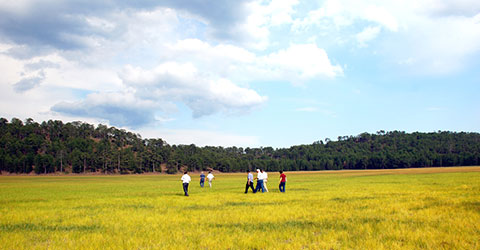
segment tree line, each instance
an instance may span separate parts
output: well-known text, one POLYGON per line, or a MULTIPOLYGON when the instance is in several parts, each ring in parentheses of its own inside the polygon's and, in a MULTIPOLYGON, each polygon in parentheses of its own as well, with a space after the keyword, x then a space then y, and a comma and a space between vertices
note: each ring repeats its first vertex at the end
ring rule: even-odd
POLYGON ((374 134, 365 133, 355 136, 339 136, 336 141, 328 139, 316 141, 309 145, 301 145, 284 148, 261 147, 257 148, 199 146, 193 145, 170 145, 162 139, 144 139, 138 134, 100 124, 96 126, 82 122, 72 122, 66 123, 56 120, 51 120, 38 123, 32 119, 22 120, 15 118, 10 120, 0 117, 0 171, 15 173, 32 173, 43 174, 60 172, 71 173, 119 173, 123 174, 153 172, 176 173, 183 169, 194 171, 211 169, 226 172, 237 172, 260 168, 270 171, 330 170, 349 169, 370 169, 445 166, 471 166, 480 164, 480 133, 474 133, 441 131, 429 133, 394 131, 389 132, 379 131, 374 134))

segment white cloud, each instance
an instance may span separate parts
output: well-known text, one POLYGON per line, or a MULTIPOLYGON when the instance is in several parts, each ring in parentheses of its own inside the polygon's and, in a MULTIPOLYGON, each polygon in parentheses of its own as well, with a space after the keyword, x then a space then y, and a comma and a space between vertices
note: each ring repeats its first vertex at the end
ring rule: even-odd
POLYGON ((351 25, 353 22, 351 15, 347 11, 344 5, 341 1, 335 0, 328 0, 324 2, 321 8, 314 10, 309 11, 304 18, 298 18, 293 21, 292 29, 297 31, 307 29, 307 30, 316 26, 323 28, 331 28, 328 26, 332 26, 337 29, 347 26, 351 25))
POLYGON ((294 20, 292 29, 301 34, 319 30, 320 39, 330 41, 334 44, 338 44, 337 40, 347 40, 346 45, 358 44, 361 48, 375 41, 375 50, 389 61, 393 63, 397 63, 408 70, 422 74, 447 74, 461 70, 473 60, 473 55, 478 54, 480 50, 480 2, 472 0, 451 1, 439 0, 417 1, 412 0, 400 1, 362 0, 364 1, 327 0, 316 10, 309 11, 307 15, 294 20), (375 39, 381 36, 382 39, 375 39))
POLYGON ((94 16, 90 16, 92 17, 86 17, 85 20, 88 25, 92 28, 101 32, 110 32, 114 31, 117 27, 116 23, 107 19, 94 16))
POLYGON ((317 78, 329 77, 333 78, 342 75, 343 71, 341 66, 332 64, 325 50, 318 48, 314 43, 302 44, 292 44, 288 47, 262 56, 253 53, 245 49, 231 45, 222 45, 212 46, 205 42, 197 39, 187 39, 168 46, 171 51, 170 58, 186 63, 193 64, 202 71, 210 72, 241 83, 250 82, 260 80, 287 80, 293 83, 297 83, 317 78))
POLYGON ((442 17, 417 17, 415 24, 410 25, 405 33, 400 34, 386 41, 393 44, 397 44, 395 51, 389 51, 395 60, 399 62, 399 65, 411 67, 415 72, 422 74, 447 74, 458 71, 464 68, 472 59, 474 55, 480 53, 480 23, 476 21, 476 17, 452 16, 444 16, 442 17), (399 39, 404 42, 402 44, 398 43, 399 39))
POLYGON ((388 29, 392 31, 398 31, 398 23, 396 19, 392 14, 390 11, 383 7, 375 6, 368 6, 364 11, 363 15, 360 17, 362 18, 382 25, 388 29))
POLYGON ((296 30, 308 29, 312 26, 317 26, 328 29, 332 26, 336 29, 339 29, 353 25, 356 22, 363 21, 368 21, 375 24, 378 24, 392 31, 397 31, 399 25, 397 19, 391 10, 382 6, 383 2, 371 1, 360 1, 328 0, 318 9, 316 10, 309 11, 306 17, 296 19, 292 28, 296 30))
POLYGON ((253 90, 240 87, 225 78, 220 78, 205 72, 200 72, 192 63, 180 64, 172 62, 162 64, 151 70, 146 70, 137 67, 127 66, 120 76, 126 85, 130 87, 134 87, 137 91, 136 93, 139 98, 155 99, 157 98, 183 102, 193 110, 194 117, 212 114, 217 112, 234 113, 247 111, 261 104, 266 101, 266 97, 260 95, 253 90))
POLYGON ((0 67, 2 75, 0 79, 2 85, 7 86, 11 85, 12 84, 21 80, 20 75, 22 73, 23 69, 23 65, 24 63, 20 61, 3 54, 1 50, 7 50, 11 48, 12 47, 4 44, 0 44, 0 67))
MULTIPOLYGON (((31 117, 38 121, 41 121, 51 119, 59 119, 59 116, 56 116, 49 113, 50 107, 57 102, 59 96, 66 99, 73 99, 75 98, 70 91, 64 88, 54 88, 47 86, 46 80, 42 81, 42 84, 26 91, 20 92, 15 91, 14 84, 23 80, 27 79, 32 76, 28 74, 26 79, 21 74, 24 70, 23 63, 15 59, 0 54, 0 68, 3 76, 0 79, 0 115, 7 118, 18 117, 24 119, 31 117)), ((44 77, 48 77, 47 73, 44 77)))
POLYGON ((328 57, 327 53, 323 49, 319 48, 314 44, 293 44, 287 48, 260 58, 260 61, 263 66, 268 69, 275 75, 281 78, 288 79, 292 81, 304 80, 319 77, 330 77, 332 78, 343 74, 342 66, 337 65, 333 65, 328 57))
POLYGON ((426 1, 422 1, 416 4, 421 6, 419 8, 424 13, 434 16, 458 16, 471 17, 477 15, 480 11, 480 2, 476 0, 457 0, 453 1, 443 0, 430 0, 426 1))
POLYGON ((226 79, 217 77, 207 73, 201 72, 191 63, 181 64, 174 62, 167 62, 159 65, 153 69, 147 70, 140 67, 126 66, 119 76, 124 85, 123 89, 111 92, 99 91, 89 94, 86 98, 75 102, 67 101, 59 102, 52 107, 52 111, 66 115, 85 117, 93 117, 107 120, 111 124, 136 128, 157 122, 156 118, 162 114, 174 112, 176 108, 176 103, 182 103, 188 106, 193 112, 194 118, 221 112, 227 114, 245 113, 265 102, 268 97, 260 96, 255 90, 240 87, 226 79))
POLYGON ((33 75, 24 77, 19 81, 13 85, 13 89, 14 88, 16 92, 24 92, 36 87, 37 86, 41 84, 41 83, 45 78, 45 74, 43 70, 40 70, 40 71, 33 75))
POLYGON ((360 47, 364 47, 367 46, 367 43, 376 38, 379 34, 381 30, 380 27, 367 27, 355 36, 358 42, 360 47))
POLYGON ((299 0, 279 0, 265 1, 259 0, 257 1, 253 1, 247 4, 248 15, 244 23, 240 23, 233 29, 242 35, 240 44, 246 46, 247 48, 259 50, 265 50, 270 44, 270 28, 289 24, 293 22, 292 16, 295 12, 294 7, 299 4, 299 0))
POLYGON ((52 111, 68 115, 84 117, 90 117, 107 120, 111 124, 133 128, 154 122, 154 110, 160 106, 158 104, 150 100, 146 100, 138 99, 132 92, 115 92, 113 93, 93 93, 88 95, 85 100, 77 102, 61 102, 56 104, 52 107, 52 111))
POLYGON ((4 10, 10 12, 21 14, 25 14, 31 6, 32 0, 19 0, 17 1, 0 1, 0 10, 4 10))
POLYGON ((272 0, 269 4, 269 5, 265 7, 266 11, 266 13, 269 17, 269 21, 270 25, 275 26, 292 23, 291 22, 293 21, 291 15, 295 13, 294 9, 292 8, 297 5, 298 5, 299 1, 297 0, 272 0))
MULTIPOLYGON (((44 37, 29 33, 28 39, 15 44, 17 40, 23 38, 16 31, 2 26, 4 33, 11 36, 11 44, 1 44, 2 62, 9 65, 2 68, 5 87, 11 92, 16 89, 9 105, 4 106, 3 113, 20 111, 19 104, 25 102, 24 106, 34 107, 33 99, 41 109, 31 109, 57 118, 67 116, 106 121, 113 125, 140 126, 164 119, 163 114, 174 113, 178 104, 183 103, 192 110, 194 118, 216 113, 231 114, 245 113, 263 104, 267 99, 248 86, 250 82, 261 80, 288 80, 295 83, 323 77, 335 77, 342 74, 342 68, 331 63, 326 51, 313 44, 293 44, 286 48, 255 55, 255 50, 269 45, 270 28, 293 23, 292 17, 299 0, 286 1, 258 1, 249 3, 244 18, 236 17, 228 22, 231 29, 247 39, 223 43, 183 37, 202 37, 209 40, 209 32, 221 26, 212 26, 211 22, 217 21, 214 16, 205 17, 196 12, 164 7, 142 8, 120 8, 114 12, 107 11, 108 5, 98 4, 99 10, 89 12, 74 9, 79 6, 64 3, 58 6, 50 2, 43 7, 45 11, 52 13, 63 9, 71 22, 64 25, 56 25, 49 36, 44 37), (22 57, 13 57, 14 50, 22 57), (33 53, 38 47, 41 51, 33 53), (207 28, 201 26, 207 23, 207 28)), ((18 17, 23 13, 39 14, 30 8, 38 5, 33 1, 24 1, 14 5, 0 4, 1 10, 10 11, 9 15, 18 17)), ((24 28, 28 30, 36 25, 37 15, 22 20, 30 22, 24 28)), ((37 20, 42 28, 53 24, 43 20, 37 20)), ((59 17, 52 21, 64 19, 59 17)))
MULTIPOLYGON (((53 88, 51 87, 78 89, 93 91, 113 91, 122 89, 120 78, 118 78, 115 67, 106 67, 100 63, 95 65, 90 65, 79 62, 68 60, 58 53, 53 53, 43 56, 39 56, 26 60, 22 60, 10 58, 10 60, 15 61, 15 65, 18 65, 15 71, 15 77, 10 78, 11 83, 20 82, 27 79, 37 78, 41 78, 42 85, 46 87, 53 88)), ((36 87, 40 86, 37 83, 36 87)))
MULTIPOLYGON (((179 61, 185 61, 189 62, 196 61, 202 61, 201 65, 204 67, 207 63, 211 70, 217 69, 226 65, 244 63, 253 63, 257 55, 243 48, 227 44, 219 44, 215 46, 212 46, 206 42, 198 39, 185 39, 177 41, 175 44, 166 45, 171 54, 170 58, 179 61)), ((226 69, 221 70, 225 71, 226 69)))

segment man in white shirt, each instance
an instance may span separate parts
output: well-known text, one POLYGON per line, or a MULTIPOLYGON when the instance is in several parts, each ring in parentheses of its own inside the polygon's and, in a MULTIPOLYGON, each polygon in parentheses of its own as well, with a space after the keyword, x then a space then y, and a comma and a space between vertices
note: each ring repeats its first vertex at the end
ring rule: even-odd
POLYGON ((264 176, 263 172, 259 169, 257 169, 257 178, 256 176, 257 181, 256 188, 254 193, 258 192, 258 191, 262 190, 262 193, 265 192, 264 186, 263 184, 264 176))
POLYGON ((261 172, 262 170, 263 178, 263 186, 266 192, 269 192, 267 186, 268 176, 267 172, 262 169, 261 172))
POLYGON ((215 178, 211 172, 210 170, 208 175, 207 176, 207 180, 208 178, 210 189, 212 186, 212 180, 215 178))
POLYGON ((189 196, 188 194, 188 190, 189 182, 191 181, 191 177, 187 174, 187 171, 185 171, 183 177, 182 175, 181 179, 183 183, 183 189, 185 193, 185 196, 189 196))

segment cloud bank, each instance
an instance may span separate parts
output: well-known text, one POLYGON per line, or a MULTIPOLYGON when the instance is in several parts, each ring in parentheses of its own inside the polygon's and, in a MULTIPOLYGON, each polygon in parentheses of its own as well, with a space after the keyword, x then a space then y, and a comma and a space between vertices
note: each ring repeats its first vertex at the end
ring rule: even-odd
POLYGON ((446 76, 473 67, 480 52, 480 2, 472 0, 385 1, 375 0, 350 1, 344 0, 328 0, 319 2, 252 0, 205 1, 151 0, 129 1, 47 1, 20 0, 0 2, 0 55, 2 99, 8 101, 1 113, 12 114, 22 106, 35 107, 29 116, 45 114, 76 119, 106 121, 112 125, 138 129, 153 125, 163 126, 164 121, 174 120, 184 112, 194 119, 211 116, 233 117, 251 114, 268 105, 275 86, 319 86, 349 77, 351 64, 358 63, 357 55, 370 55, 361 61, 373 61, 372 54, 383 66, 400 75, 446 76))

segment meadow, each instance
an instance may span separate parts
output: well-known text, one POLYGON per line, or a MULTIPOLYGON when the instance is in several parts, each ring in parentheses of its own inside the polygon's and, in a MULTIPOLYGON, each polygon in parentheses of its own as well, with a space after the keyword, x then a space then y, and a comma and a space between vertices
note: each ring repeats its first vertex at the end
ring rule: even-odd
POLYGON ((244 194, 246 174, 216 174, 212 189, 199 187, 197 174, 193 174, 189 197, 183 197, 180 175, 79 176, 0 176, 0 249, 355 249, 480 249, 480 167, 459 167, 455 168, 442 168, 305 172, 286 172, 288 180, 285 194, 278 191, 278 173, 269 172, 269 193, 244 194))

